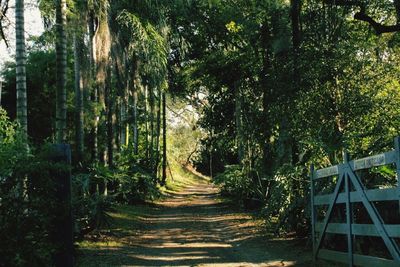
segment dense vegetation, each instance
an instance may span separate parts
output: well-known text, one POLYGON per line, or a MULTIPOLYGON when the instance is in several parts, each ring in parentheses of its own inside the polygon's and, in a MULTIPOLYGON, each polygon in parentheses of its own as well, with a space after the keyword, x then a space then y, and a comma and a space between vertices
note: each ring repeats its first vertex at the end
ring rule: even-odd
MULTIPOLYGON (((16 0, 17 61, 4 64, 1 74, 3 80, 0 115, 0 253, 3 266, 47 265, 57 244, 51 239, 51 227, 57 207, 51 207, 52 170, 61 167, 47 162, 46 153, 49 143, 68 143, 72 145, 73 209, 75 220, 75 237, 79 238, 97 227, 109 223, 107 213, 115 202, 132 204, 157 197, 161 186, 166 185, 170 165, 178 164, 195 167, 199 171, 212 177, 224 192, 249 208, 260 208, 266 221, 273 223, 276 234, 295 231, 298 236, 308 236, 309 166, 313 163, 317 168, 341 162, 343 149, 356 157, 387 150, 400 129, 400 109, 396 107, 400 101, 399 80, 400 41, 399 37, 400 1, 260 0, 198 0, 139 1, 77 0, 38 1, 46 28, 42 36, 30 38, 25 57, 25 39, 21 37, 20 22, 22 0, 16 0)), ((8 1, 0 1, 0 22, 7 22, 8 1)), ((1 30, 0 37, 7 43, 9 38, 1 30)))

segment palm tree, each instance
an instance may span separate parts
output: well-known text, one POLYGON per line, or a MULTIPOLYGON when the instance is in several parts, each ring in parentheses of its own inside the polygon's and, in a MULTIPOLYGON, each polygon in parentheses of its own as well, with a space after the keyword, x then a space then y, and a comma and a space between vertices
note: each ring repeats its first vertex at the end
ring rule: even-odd
POLYGON ((21 127, 22 137, 25 142, 27 142, 27 97, 26 74, 26 49, 25 45, 24 24, 24 0, 16 0, 15 5, 15 12, 16 34, 16 80, 17 102, 17 119, 21 127))
POLYGON ((83 159, 84 145, 84 123, 83 92, 83 81, 81 73, 81 64, 83 55, 81 50, 84 43, 81 36, 75 33, 74 38, 74 62, 75 84, 75 99, 76 105, 75 109, 76 121, 76 143, 77 157, 79 162, 83 159))
POLYGON ((56 0, 56 59, 57 65, 56 96, 56 140, 58 143, 62 143, 66 141, 66 74, 67 56, 66 51, 67 43, 65 31, 66 19, 66 0, 56 0))

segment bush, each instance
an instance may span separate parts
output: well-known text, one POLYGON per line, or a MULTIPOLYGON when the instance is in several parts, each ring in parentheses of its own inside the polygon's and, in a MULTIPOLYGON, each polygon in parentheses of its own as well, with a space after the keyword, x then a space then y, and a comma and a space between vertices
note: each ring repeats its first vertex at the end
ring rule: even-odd
POLYGON ((52 239, 54 212, 57 208, 54 204, 53 197, 55 197, 54 190, 54 186, 50 175, 51 165, 46 161, 32 155, 32 153, 27 153, 26 148, 18 134, 18 127, 8 119, 4 110, 0 109, 0 226, 0 266, 46 266, 51 265, 52 259, 52 254, 58 245, 50 239, 52 239))
POLYGON ((240 165, 229 165, 225 167, 225 171, 215 176, 213 180, 217 185, 221 186, 221 192, 226 195, 231 196, 239 200, 243 200, 252 197, 253 193, 251 181, 243 170, 240 165))

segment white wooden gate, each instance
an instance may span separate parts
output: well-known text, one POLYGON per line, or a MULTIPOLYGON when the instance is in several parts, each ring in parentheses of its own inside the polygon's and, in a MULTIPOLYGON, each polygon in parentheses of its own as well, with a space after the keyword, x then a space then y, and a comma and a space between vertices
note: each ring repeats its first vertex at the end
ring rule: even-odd
MULTIPOLYGON (((324 259, 346 263, 350 266, 393 267, 400 267, 400 252, 399 247, 394 238, 400 238, 400 224, 385 224, 381 216, 375 206, 374 202, 379 201, 400 201, 400 139, 398 136, 395 140, 395 149, 391 151, 373 156, 349 161, 347 155, 345 155, 345 161, 341 164, 318 170, 314 170, 313 165, 311 168, 311 216, 312 230, 313 250, 314 260, 320 259, 324 259), (397 187, 378 189, 366 189, 357 171, 390 164, 395 164, 397 172, 397 187), (387 249, 391 256, 391 259, 380 258, 367 255, 356 254, 353 252, 355 236, 370 236, 381 237, 387 249), (347 253, 331 250, 321 248, 326 233, 347 235, 347 253), (354 224, 352 218, 352 203, 361 202, 362 203, 370 218, 373 224, 354 224), (346 223, 330 223, 331 218, 334 205, 341 203, 346 205, 346 223), (318 194, 315 188, 315 184, 320 179, 331 179, 336 182, 333 193, 327 194, 318 194), (317 221, 316 212, 316 208, 321 205, 329 205, 323 221, 317 221)), ((399 209, 392 211, 399 213, 399 209)))

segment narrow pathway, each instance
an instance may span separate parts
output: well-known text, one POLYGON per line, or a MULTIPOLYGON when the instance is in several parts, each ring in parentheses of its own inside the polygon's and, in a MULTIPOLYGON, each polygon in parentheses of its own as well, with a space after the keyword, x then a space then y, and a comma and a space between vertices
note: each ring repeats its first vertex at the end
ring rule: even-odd
POLYGON ((217 189, 204 180, 195 185, 188 187, 183 191, 168 198, 152 207, 144 214, 138 218, 139 222, 131 225, 136 229, 129 231, 125 231, 116 229, 118 242, 114 245, 93 249, 84 249, 79 266, 232 266, 311 266, 310 252, 302 247, 297 240, 269 240, 260 233, 260 227, 252 220, 250 215, 242 213, 218 200, 217 189))

